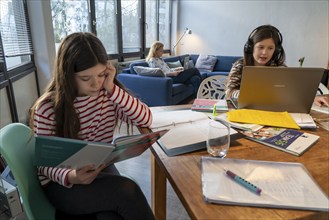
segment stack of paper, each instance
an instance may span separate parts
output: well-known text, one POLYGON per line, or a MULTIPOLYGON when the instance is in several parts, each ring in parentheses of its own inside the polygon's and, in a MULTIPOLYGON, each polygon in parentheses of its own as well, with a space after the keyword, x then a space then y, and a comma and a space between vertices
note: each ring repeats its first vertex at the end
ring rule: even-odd
POLYGON ((311 115, 310 114, 302 113, 289 113, 291 116, 295 121, 298 125, 299 127, 303 128, 314 129, 316 128, 316 124, 311 115))
POLYGON ((258 110, 244 109, 240 110, 229 111, 228 114, 228 120, 232 122, 246 123, 263 125, 265 126, 282 127, 287 128, 300 129, 300 128, 294 120, 289 114, 288 112, 278 112, 264 111, 258 110))
POLYGON ((227 117, 227 115, 228 114, 224 113, 219 115, 215 117, 214 116, 214 120, 219 119, 226 121, 231 125, 231 127, 242 130, 251 131, 256 131, 264 127, 264 126, 256 124, 242 123, 234 122, 230 122, 227 117))

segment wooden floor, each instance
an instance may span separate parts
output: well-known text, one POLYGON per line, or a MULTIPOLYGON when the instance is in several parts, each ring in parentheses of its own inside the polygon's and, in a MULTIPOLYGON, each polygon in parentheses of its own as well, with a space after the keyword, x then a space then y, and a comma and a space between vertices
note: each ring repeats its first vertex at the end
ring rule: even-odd
MULTIPOLYGON (((150 205, 151 197, 151 188, 150 155, 151 154, 150 150, 146 150, 141 156, 137 157, 117 163, 116 162, 116 166, 120 173, 127 175, 131 177, 138 183, 145 195, 150 205)), ((187 213, 170 185, 169 181, 167 184, 167 220, 188 220, 190 219, 187 213)), ((116 137, 126 135, 126 130, 123 124, 123 126, 118 133, 116 131, 116 137)), ((0 216, 0 220, 9 220, 9 217, 2 213, 0 216)), ((22 215, 17 216, 16 220, 27 219, 24 213, 20 214, 22 215)), ((138 135, 137 129, 134 129, 133 133, 138 135)))

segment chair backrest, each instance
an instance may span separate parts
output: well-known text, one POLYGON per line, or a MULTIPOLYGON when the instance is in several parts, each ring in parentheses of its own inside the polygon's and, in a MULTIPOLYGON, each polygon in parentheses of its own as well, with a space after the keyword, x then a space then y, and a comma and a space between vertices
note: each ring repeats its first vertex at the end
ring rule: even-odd
POLYGON ((3 127, 0 131, 0 152, 10 168, 16 181, 19 193, 22 199, 24 210, 29 220, 55 219, 55 208, 50 203, 46 197, 42 189, 37 176, 37 169, 33 164, 33 160, 35 140, 34 135, 30 128, 20 123, 14 123, 3 127))
POLYGON ((199 87, 197 95, 197 98, 206 99, 224 99, 225 97, 225 85, 227 77, 228 76, 220 75, 216 75, 208 77, 202 81, 199 87))

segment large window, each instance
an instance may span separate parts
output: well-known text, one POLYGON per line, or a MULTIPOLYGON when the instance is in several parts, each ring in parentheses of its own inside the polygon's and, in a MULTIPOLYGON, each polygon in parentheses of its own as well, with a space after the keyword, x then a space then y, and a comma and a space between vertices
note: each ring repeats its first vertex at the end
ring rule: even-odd
POLYGON ((139 57, 143 58, 150 46, 154 41, 159 40, 165 44, 165 48, 170 48, 170 24, 171 0, 78 0, 51 0, 51 4, 53 23, 56 45, 58 45, 63 38, 69 34, 78 31, 94 32, 102 41, 109 55, 113 58, 117 58, 121 60, 128 57, 139 57))
POLYGON ((1 98, 0 115, 0 125, 1 127, 12 122, 19 122, 26 123, 27 113, 29 108, 38 94, 38 88, 33 55, 32 43, 27 11, 26 0, 1 0, 0 3, 0 94, 1 98), (27 97, 23 97, 27 94, 31 95, 27 97))
POLYGON ((23 1, 7 0, 0 0, 0 29, 2 44, 3 49, 1 51, 5 57, 5 61, 6 67, 9 70, 27 63, 31 62, 32 46, 29 27, 26 21, 27 17, 23 1))

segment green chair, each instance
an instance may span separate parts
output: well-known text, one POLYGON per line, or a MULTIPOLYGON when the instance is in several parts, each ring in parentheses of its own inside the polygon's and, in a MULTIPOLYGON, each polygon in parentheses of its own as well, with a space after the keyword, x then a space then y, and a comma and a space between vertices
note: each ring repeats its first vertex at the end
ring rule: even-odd
POLYGON ((20 195, 22 199, 24 210, 29 220, 50 220, 55 219, 55 208, 50 203, 46 197, 42 189, 37 176, 37 172, 36 168, 33 164, 34 146, 35 140, 34 135, 30 128, 21 123, 14 123, 6 126, 0 130, 0 152, 10 168, 15 178, 20 195))

